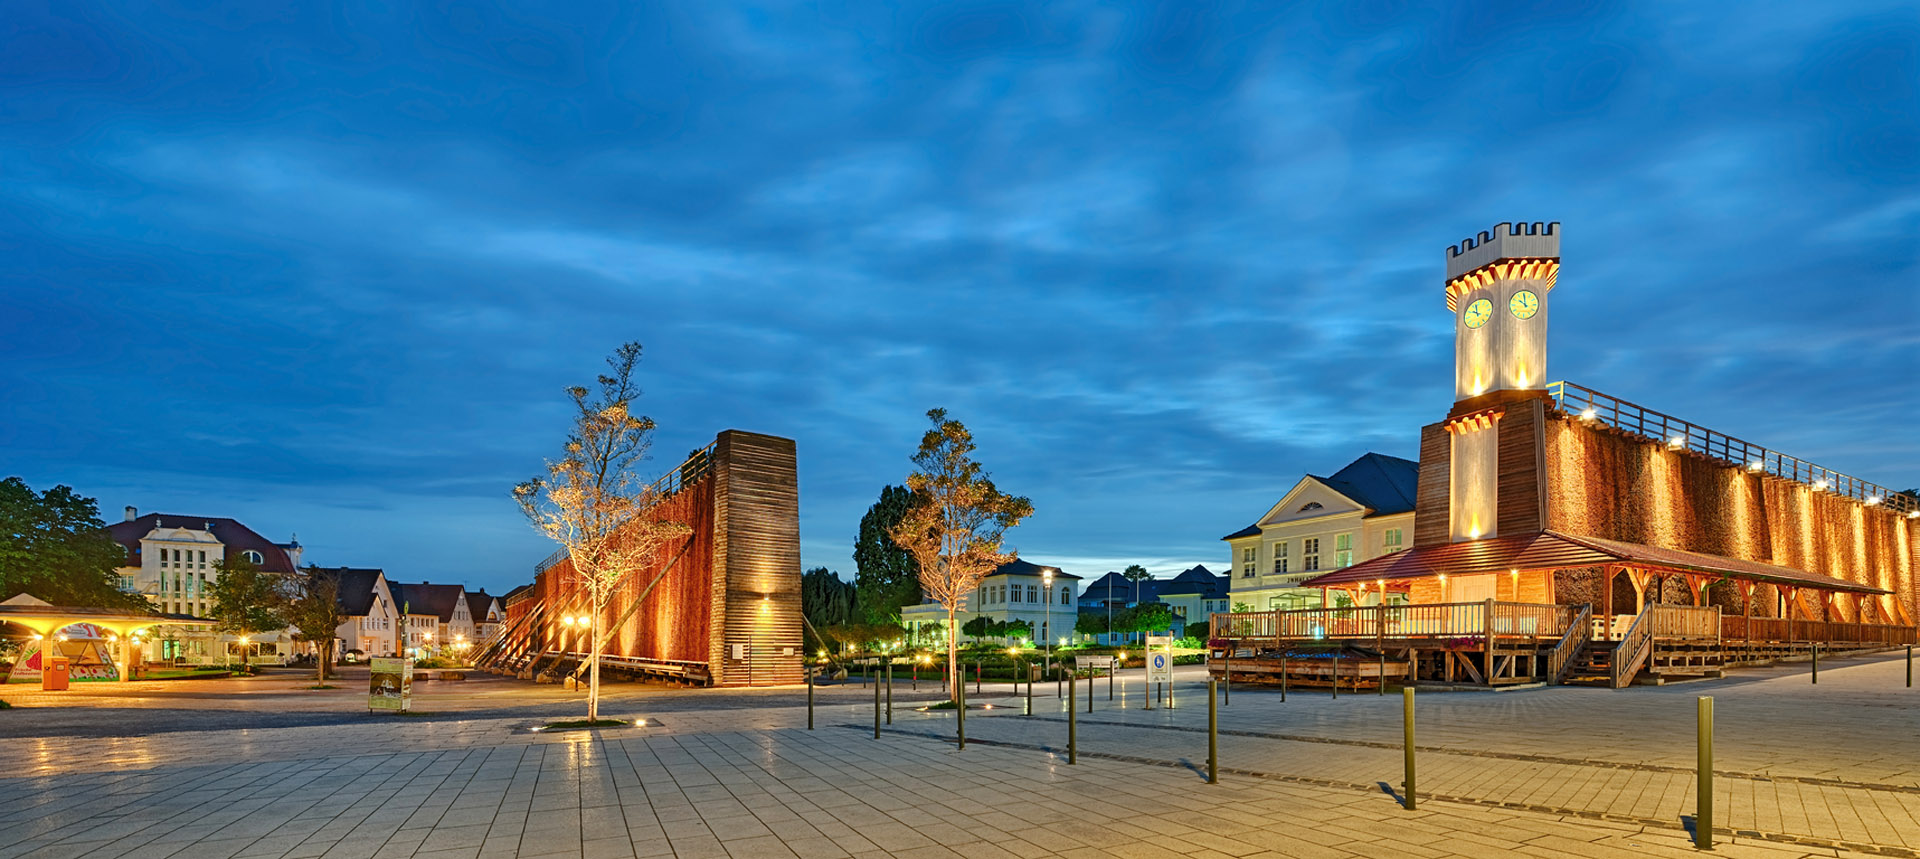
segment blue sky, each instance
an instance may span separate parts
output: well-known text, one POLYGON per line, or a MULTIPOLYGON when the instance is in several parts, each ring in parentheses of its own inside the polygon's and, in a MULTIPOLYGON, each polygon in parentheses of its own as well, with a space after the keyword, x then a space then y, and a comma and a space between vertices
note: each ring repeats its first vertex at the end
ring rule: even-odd
POLYGON ((1560 220, 1565 234, 1548 372, 1885 485, 1920 484, 1920 20, 1909 3, 1463 4, 1336 2, 1276 9, 1092 4, 547 4, 539 13, 480 3, 387 4, 20 2, 0 18, 0 470, 95 495, 111 520, 121 508, 234 517, 279 540, 296 531, 315 563, 383 566, 397 577, 511 588, 551 549, 521 519, 507 491, 556 452, 567 421, 562 387, 589 379, 618 342, 643 341, 643 409, 659 421, 655 470, 730 427, 793 437, 801 453, 803 562, 850 574, 856 521, 884 484, 901 481, 930 406, 967 421, 996 480, 1038 508, 1011 540, 1025 555, 1089 577, 1137 560, 1160 572, 1227 561, 1219 537, 1250 522, 1303 472, 1328 474, 1368 449, 1413 458, 1419 428, 1450 405, 1451 321, 1442 299, 1443 247, 1503 220, 1560 220))

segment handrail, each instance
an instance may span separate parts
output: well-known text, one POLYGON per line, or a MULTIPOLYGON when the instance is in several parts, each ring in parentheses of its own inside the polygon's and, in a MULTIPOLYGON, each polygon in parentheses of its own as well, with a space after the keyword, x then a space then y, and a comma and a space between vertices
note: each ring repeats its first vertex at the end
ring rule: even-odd
POLYGON ((1347 607, 1211 614, 1209 621, 1209 637, 1240 640, 1281 640, 1451 638, 1481 637, 1487 635, 1547 638, 1561 638, 1575 610, 1569 605, 1482 601, 1476 602, 1347 607))
POLYGON ((1736 466, 1809 485, 1816 490, 1859 500, 1869 506, 1880 505, 1912 517, 1920 517, 1920 499, 1804 460, 1756 445, 1570 382, 1558 381, 1548 384, 1548 392, 1560 410, 1581 419, 1599 422, 1626 432, 1666 444, 1671 449, 1686 449, 1736 466))
POLYGON ((1651 656, 1652 644, 1651 625, 1646 621, 1650 613, 1644 612, 1637 616, 1617 646, 1612 659, 1613 688, 1623 688, 1631 683, 1632 679, 1651 656))
POLYGON ((1575 657, 1590 641, 1592 629, 1591 618, 1592 608, 1591 603, 1583 606, 1578 614, 1571 623, 1562 639, 1555 647, 1549 656, 1549 682, 1556 685, 1562 682, 1575 657))

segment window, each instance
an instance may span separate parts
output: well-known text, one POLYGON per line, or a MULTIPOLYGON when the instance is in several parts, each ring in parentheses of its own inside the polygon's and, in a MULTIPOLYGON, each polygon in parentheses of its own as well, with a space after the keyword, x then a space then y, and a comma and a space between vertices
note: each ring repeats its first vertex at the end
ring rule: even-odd
POLYGON ((1065 605, 1070 605, 1070 586, 1063 586, 1060 599, 1060 604, 1065 605))
POLYGON ((1027 585, 1027 602, 1032 603, 1038 603, 1042 602, 1038 586, 1032 585, 1027 585))
POLYGON ((206 568, 206 555, 205 551, 200 551, 198 554, 198 564, 199 568, 204 569, 206 568))
POLYGON ((1023 601, 1021 597, 1021 586, 1017 585, 1013 585, 1009 587, 1010 593, 1010 602, 1014 603, 1018 603, 1023 601))
POLYGON ((1352 541, 1352 533, 1336 534, 1335 551, 1335 568, 1343 568, 1351 565, 1353 560, 1352 541))
POLYGON ((1251 577, 1255 575, 1257 559, 1257 548, 1250 546, 1242 549, 1242 577, 1251 577))
POLYGON ((1307 538, 1302 541, 1303 571, 1319 571, 1319 538, 1307 538))
POLYGON ((1299 508, 1297 512, 1307 512, 1315 510, 1323 509, 1323 505, 1318 502, 1308 502, 1299 508))
POLYGON ((1383 553, 1391 553, 1403 548, 1403 529, 1386 529, 1383 539, 1383 553))
POLYGON ((264 560, 264 556, 258 551, 249 549, 242 553, 243 557, 252 564, 261 564, 264 560))
POLYGON ((1275 542, 1273 546, 1273 574, 1283 574, 1288 572, 1288 547, 1286 542, 1275 542))

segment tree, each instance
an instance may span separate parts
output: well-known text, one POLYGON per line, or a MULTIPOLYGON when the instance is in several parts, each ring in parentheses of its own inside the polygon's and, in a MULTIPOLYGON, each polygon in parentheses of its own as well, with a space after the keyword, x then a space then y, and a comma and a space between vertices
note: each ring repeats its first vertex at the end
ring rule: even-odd
POLYGON ((80 496, 64 484, 37 494, 19 477, 9 477, 0 482, 0 601, 24 592, 55 605, 151 610, 149 602, 142 596, 120 591, 116 569, 127 562, 125 549, 107 534, 93 498, 80 496))
POLYGON ((823 566, 806 571, 801 578, 801 595, 802 615, 806 619, 810 633, 825 637, 827 628, 851 622, 854 618, 855 588, 823 566))
POLYGON ((918 604, 923 599, 918 567, 912 555, 890 539, 889 533, 901 520, 912 506, 912 492, 906 487, 889 485, 882 489, 879 500, 862 516, 853 555, 856 564, 855 581, 859 609, 865 620, 872 623, 881 623, 897 619, 903 606, 918 604))
POLYGON ((984 615, 979 615, 968 621, 961 627, 961 631, 972 639, 976 641, 991 634, 991 619, 984 615))
POLYGON ((1031 500, 1001 492, 971 455, 975 449, 970 431, 958 420, 949 419, 945 410, 936 408, 926 413, 933 427, 926 431, 912 460, 916 467, 906 481, 915 498, 912 508, 889 533, 894 542, 914 555, 923 591, 947 610, 949 695, 957 703, 962 679, 959 668, 956 615, 960 605, 995 568, 1016 558, 1018 552, 1002 550, 1005 532, 1033 513, 1031 500))
MULTIPOLYGON (((207 591, 212 601, 210 612, 217 631, 245 638, 263 632, 280 629, 288 625, 287 610, 292 587, 285 575, 260 570, 243 556, 215 562, 216 575, 208 584, 207 591)), ((243 643, 240 650, 243 667, 245 663, 246 647, 243 643)))
POLYGON ((1128 566, 1122 573, 1123 578, 1134 584, 1134 595, 1131 603, 1136 606, 1140 604, 1140 589, 1139 582, 1154 578, 1142 565, 1134 564, 1128 566))
MULTIPOLYGON (((597 377, 597 393, 585 386, 570 386, 566 392, 574 407, 573 423, 560 460, 547 462, 547 474, 516 485, 512 494, 534 527, 566 548, 576 584, 584 593, 589 610, 589 672, 588 721, 597 721, 603 621, 612 597, 638 572, 660 566, 661 550, 691 533, 690 527, 654 515, 662 496, 656 486, 639 478, 637 467, 647 456, 656 424, 651 418, 631 412, 640 392, 632 378, 643 348, 635 341, 618 347, 606 361, 612 372, 597 377)), ((636 599, 642 599, 667 571, 663 567, 636 599)))
POLYGON ((331 663, 336 630, 346 620, 340 602, 340 584, 337 572, 321 569, 309 564, 299 584, 298 591, 288 603, 285 615, 288 622, 299 630, 301 637, 315 645, 318 666, 317 683, 325 683, 331 663))
POLYGON ((1074 632, 1084 635, 1095 636, 1108 633, 1111 628, 1111 618, 1102 614, 1084 611, 1078 614, 1074 627, 1074 632))
POLYGON ((1210 621, 1201 621, 1187 624, 1184 631, 1185 637, 1205 641, 1209 640, 1211 632, 1210 621))

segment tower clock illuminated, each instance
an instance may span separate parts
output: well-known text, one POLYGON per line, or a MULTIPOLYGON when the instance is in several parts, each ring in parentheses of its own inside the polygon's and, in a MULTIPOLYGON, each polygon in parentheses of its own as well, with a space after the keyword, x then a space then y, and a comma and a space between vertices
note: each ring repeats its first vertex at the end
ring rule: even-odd
POLYGON ((1557 274, 1559 250, 1558 224, 1538 222, 1500 225, 1449 249, 1446 288, 1449 308, 1456 312, 1456 402, 1496 391, 1544 389, 1546 381, 1546 342, 1548 298, 1557 274))

